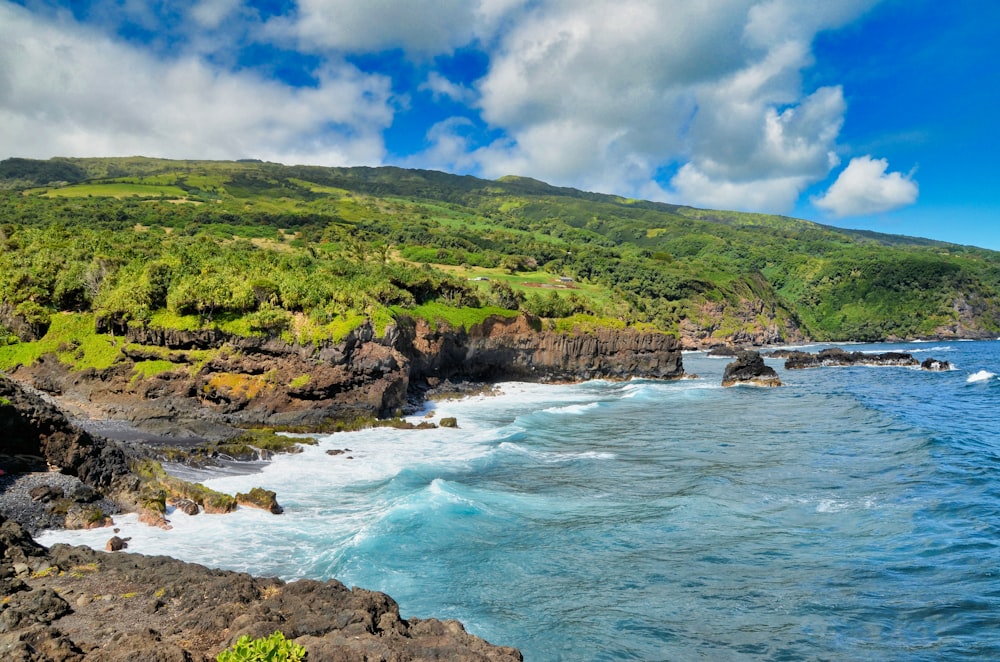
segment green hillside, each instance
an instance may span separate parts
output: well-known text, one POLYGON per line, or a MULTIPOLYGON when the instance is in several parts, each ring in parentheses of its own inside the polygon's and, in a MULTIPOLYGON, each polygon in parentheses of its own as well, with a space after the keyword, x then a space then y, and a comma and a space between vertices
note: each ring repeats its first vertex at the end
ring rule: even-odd
POLYGON ((1000 253, 914 238, 839 229, 779 216, 695 209, 560 188, 517 176, 491 181, 436 172, 393 168, 329 168, 249 162, 172 161, 136 157, 0 161, 0 338, 10 346, 0 352, 0 364, 13 361, 16 346, 44 336, 55 314, 66 311, 94 318, 102 331, 115 332, 130 324, 186 327, 214 326, 242 334, 279 334, 306 342, 340 338, 367 319, 382 328, 403 312, 456 324, 473 323, 490 312, 524 310, 546 319, 551 328, 633 325, 679 334, 692 344, 755 340, 868 340, 941 336, 983 337, 1000 334, 1000 253))

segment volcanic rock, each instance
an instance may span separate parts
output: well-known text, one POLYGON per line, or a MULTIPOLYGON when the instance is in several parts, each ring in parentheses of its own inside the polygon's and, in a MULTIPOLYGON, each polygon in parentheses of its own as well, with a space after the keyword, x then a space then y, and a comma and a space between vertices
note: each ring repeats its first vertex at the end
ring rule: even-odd
POLYGON ((741 350, 737 355, 737 359, 726 366, 722 382, 723 387, 739 385, 748 385, 772 387, 783 385, 774 369, 766 365, 759 352, 755 351, 741 350))
POLYGON ((0 575, 7 598, 0 606, 0 656, 13 660, 188 660, 208 662, 244 634, 256 639, 278 631, 306 648, 310 660, 401 660, 518 661, 524 659, 516 649, 492 645, 466 632, 458 622, 401 618, 397 604, 386 594, 348 587, 334 580, 285 582, 207 568, 164 557, 151 557, 135 554, 113 554, 59 544, 47 550, 36 545, 15 522, 0 520, 0 575), (53 568, 12 580, 14 562, 36 569, 53 568))
POLYGON ((909 354, 898 352, 887 352, 876 354, 869 354, 861 352, 847 352, 840 348, 828 348, 815 354, 798 351, 789 351, 783 355, 786 357, 785 369, 799 369, 819 367, 873 366, 886 367, 915 367, 920 363, 909 354))
POLYGON ((127 548, 128 544, 126 540, 118 536, 114 536, 106 542, 105 550, 109 552, 115 552, 123 550, 127 548))
POLYGON ((951 364, 947 361, 941 361, 931 358, 927 358, 920 364, 921 370, 936 372, 944 372, 952 370, 951 364))
POLYGON ((254 487, 247 493, 237 493, 235 497, 238 504, 245 506, 266 510, 274 514, 280 514, 284 511, 277 501, 275 492, 258 487, 254 487))

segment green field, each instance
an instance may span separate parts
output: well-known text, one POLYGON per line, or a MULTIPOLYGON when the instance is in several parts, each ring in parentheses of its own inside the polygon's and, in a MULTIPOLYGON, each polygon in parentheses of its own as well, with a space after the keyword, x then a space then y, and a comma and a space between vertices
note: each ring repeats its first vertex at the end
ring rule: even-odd
MULTIPOLYGON (((403 313, 465 326, 493 311, 526 312, 551 321, 551 326, 623 325, 677 332, 685 325, 719 341, 764 327, 795 328, 805 337, 823 341, 931 337, 957 327, 983 336, 1000 334, 1000 253, 919 239, 840 229, 780 216, 697 209, 552 187, 529 178, 507 177, 494 181, 400 168, 328 168, 255 162, 175 161, 135 157, 0 161, 0 315, 12 328, 0 328, 0 343, 52 322, 50 331, 66 341, 64 313, 111 321, 120 328, 135 322, 183 329, 216 328, 240 335, 277 335, 301 342, 336 342, 368 320, 380 331, 403 313)), ((112 352, 76 333, 80 346, 59 351, 78 365, 106 365, 112 352)), ((0 362, 8 364, 53 344, 44 340, 0 347, 0 362)))

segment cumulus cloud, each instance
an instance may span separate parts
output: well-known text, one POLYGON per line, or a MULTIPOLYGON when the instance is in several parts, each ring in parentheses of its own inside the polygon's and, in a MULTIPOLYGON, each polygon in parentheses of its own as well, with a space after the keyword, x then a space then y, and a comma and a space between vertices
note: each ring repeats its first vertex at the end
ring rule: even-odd
POLYGON ((824 195, 813 200, 814 205, 839 217, 873 214, 889 211, 914 203, 918 196, 919 190, 918 185, 911 176, 896 172, 887 173, 888 163, 887 159, 873 159, 870 155, 857 158, 853 158, 824 195))
POLYGON ((179 158, 258 158, 336 165, 381 163, 385 154, 382 132, 393 120, 388 79, 365 74, 346 64, 329 64, 317 72, 317 87, 293 88, 246 73, 233 73, 216 70, 194 56, 165 61, 85 28, 65 16, 57 20, 40 18, 16 6, 0 3, 0 141, 7 155, 46 157, 54 155, 83 156, 140 154, 179 158))
POLYGON ((466 103, 472 101, 475 95, 473 91, 461 85, 454 83, 435 71, 431 71, 427 79, 418 89, 424 91, 429 91, 434 95, 435 99, 446 98, 458 102, 466 103))
POLYGON ((807 188, 824 179, 839 163, 837 141, 847 108, 840 86, 804 89, 802 72, 813 64, 812 43, 817 33, 853 21, 878 0, 847 0, 820 4, 789 0, 439 0, 298 0, 286 14, 272 17, 236 0, 180 0, 176 3, 146 3, 135 0, 94 0, 82 23, 42 2, 23 6, 0 0, 0 142, 8 156, 131 154, 208 158, 252 157, 323 164, 396 164, 442 168, 486 176, 527 175, 562 185, 701 206, 788 212, 807 188), (294 79, 309 81, 305 87, 289 86, 268 77, 275 64, 244 57, 258 46, 275 49, 311 69, 294 79), (383 136, 402 113, 411 113, 397 127, 426 125, 425 150, 416 154, 387 154, 383 136), (484 75, 472 84, 442 65, 474 52, 487 64, 484 75), (149 36, 121 38, 126 23, 149 31, 149 36), (397 48, 408 62, 399 72, 397 56, 381 57, 397 48), (430 92, 414 102, 414 91, 430 92))
POLYGON ((812 64, 811 42, 817 32, 859 16, 872 2, 859 0, 809 12, 793 1, 719 0, 713 3, 654 2, 647 0, 552 0, 536 5, 501 39, 486 77, 479 83, 481 115, 492 126, 504 128, 509 139, 479 151, 482 172, 491 176, 518 172, 561 184, 621 193, 659 192, 662 199, 691 204, 786 212, 806 187, 823 179, 838 162, 834 149, 847 107, 839 86, 803 91, 800 71, 812 64), (665 190, 654 181, 657 171, 666 163, 683 164, 665 190))
POLYGON ((315 49, 354 50, 370 52, 400 47, 410 55, 425 57, 448 52, 477 38, 488 40, 509 13, 526 4, 528 0, 365 0, 298 0, 296 15, 270 20, 270 34, 297 38, 306 47, 315 49))
POLYGON ((201 0, 191 9, 191 16, 200 26, 210 29, 217 29, 239 6, 241 0, 201 0))

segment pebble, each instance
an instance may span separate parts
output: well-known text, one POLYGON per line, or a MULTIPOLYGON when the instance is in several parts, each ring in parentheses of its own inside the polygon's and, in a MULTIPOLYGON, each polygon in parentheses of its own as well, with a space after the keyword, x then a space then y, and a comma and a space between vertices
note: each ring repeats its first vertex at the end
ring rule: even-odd
MULTIPOLYGON (((66 495, 71 495, 84 484, 76 477, 56 472, 37 472, 21 474, 8 474, 0 476, 0 514, 21 524, 30 535, 36 535, 39 531, 50 528, 61 528, 64 523, 64 516, 49 512, 49 504, 33 500, 29 494, 32 489, 42 486, 50 486, 66 495)), ((102 508, 105 513, 112 515, 120 511, 114 503, 106 499, 101 499, 93 504, 102 508)))

